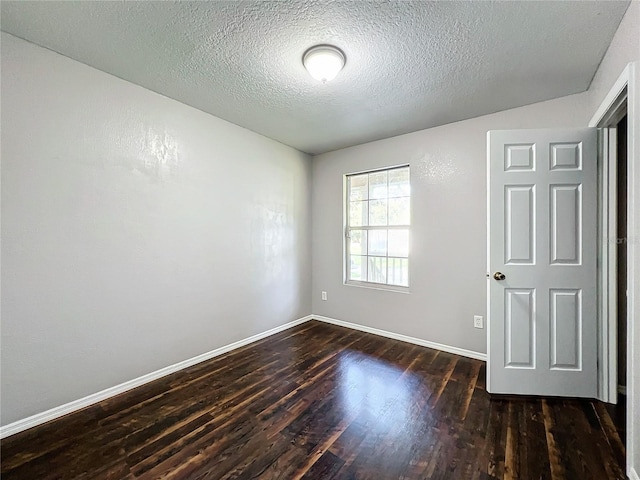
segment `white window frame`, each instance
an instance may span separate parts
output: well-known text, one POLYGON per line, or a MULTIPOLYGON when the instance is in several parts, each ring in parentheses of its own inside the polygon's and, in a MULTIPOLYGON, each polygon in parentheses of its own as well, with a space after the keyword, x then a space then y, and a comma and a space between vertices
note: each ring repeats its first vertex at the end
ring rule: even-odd
MULTIPOLYGON (((349 225, 350 187, 349 178, 355 176, 380 172, 388 172, 394 170, 405 168, 409 168, 409 182, 411 185, 411 170, 409 164, 401 164, 392 166, 355 172, 344 175, 344 199, 343 203, 344 229, 343 260, 344 264, 343 273, 345 285, 392 291, 403 293, 410 293, 411 281, 411 223, 412 211, 411 200, 412 196, 409 192, 409 224, 405 225, 399 225, 353 226, 349 225), (351 230, 363 230, 367 231, 376 230, 409 230, 409 254, 406 258, 408 263, 408 274, 407 282, 408 286, 404 286, 377 282, 354 280, 350 280, 350 234, 351 230)), ((386 258, 404 258, 402 257, 389 257, 387 252, 386 258)), ((366 258, 370 257, 367 253, 366 258)))

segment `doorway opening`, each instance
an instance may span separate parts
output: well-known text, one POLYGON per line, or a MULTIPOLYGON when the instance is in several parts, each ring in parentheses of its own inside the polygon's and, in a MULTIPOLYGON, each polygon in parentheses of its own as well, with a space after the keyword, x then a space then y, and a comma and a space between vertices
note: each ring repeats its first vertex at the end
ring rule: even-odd
POLYGON ((617 403, 615 408, 609 410, 619 432, 622 443, 626 446, 626 414, 627 358, 627 339, 628 325, 627 291, 628 285, 627 271, 628 229, 628 195, 627 126, 626 101, 621 110, 625 114, 615 125, 615 188, 615 216, 616 222, 615 250, 615 276, 616 294, 615 298, 616 326, 617 367, 616 384, 617 403))

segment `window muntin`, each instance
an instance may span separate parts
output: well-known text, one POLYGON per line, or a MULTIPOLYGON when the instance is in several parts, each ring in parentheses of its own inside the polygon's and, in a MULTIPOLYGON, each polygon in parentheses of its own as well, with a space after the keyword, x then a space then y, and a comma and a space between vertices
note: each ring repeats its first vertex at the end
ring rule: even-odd
POLYGON ((410 178, 409 165, 351 175, 347 175, 346 222, 346 283, 386 285, 396 287, 409 287, 410 178))

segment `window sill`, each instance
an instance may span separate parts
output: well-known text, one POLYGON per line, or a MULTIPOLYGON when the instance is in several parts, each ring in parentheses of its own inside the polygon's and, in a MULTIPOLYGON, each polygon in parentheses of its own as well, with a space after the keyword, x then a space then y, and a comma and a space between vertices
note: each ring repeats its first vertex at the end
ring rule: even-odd
POLYGON ((411 294, 410 287, 406 287, 389 285, 366 282, 351 281, 347 281, 343 283, 346 286, 369 289, 374 290, 379 290, 397 293, 406 294, 411 294))

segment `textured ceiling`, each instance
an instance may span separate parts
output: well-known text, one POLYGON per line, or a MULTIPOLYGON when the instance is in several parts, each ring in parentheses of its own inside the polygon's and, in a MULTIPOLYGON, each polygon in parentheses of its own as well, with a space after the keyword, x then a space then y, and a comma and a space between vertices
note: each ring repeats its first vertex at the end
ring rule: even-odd
POLYGON ((629 2, 447 2, 291 1, 207 2, 1 1, 2 30, 312 154, 431 127, 586 90, 629 2), (310 78, 300 60, 306 48, 319 43, 331 43, 342 49, 347 57, 346 67, 333 82, 323 85, 310 78))

